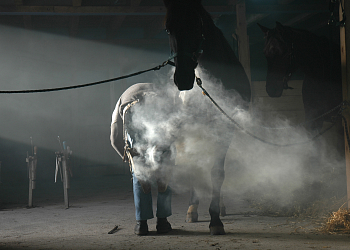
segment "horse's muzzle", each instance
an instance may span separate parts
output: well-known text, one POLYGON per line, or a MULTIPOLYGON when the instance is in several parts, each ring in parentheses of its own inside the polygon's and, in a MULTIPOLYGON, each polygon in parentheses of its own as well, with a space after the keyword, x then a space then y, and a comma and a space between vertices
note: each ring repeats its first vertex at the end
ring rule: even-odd
POLYGON ((272 83, 266 82, 266 91, 270 98, 271 97, 276 97, 274 98, 280 97, 282 96, 284 88, 283 87, 283 81, 279 82, 272 83))
POLYGON ((186 90, 190 90, 193 88, 195 79, 195 75, 194 70, 188 71, 180 71, 176 70, 174 76, 174 81, 176 85, 180 91, 186 90))

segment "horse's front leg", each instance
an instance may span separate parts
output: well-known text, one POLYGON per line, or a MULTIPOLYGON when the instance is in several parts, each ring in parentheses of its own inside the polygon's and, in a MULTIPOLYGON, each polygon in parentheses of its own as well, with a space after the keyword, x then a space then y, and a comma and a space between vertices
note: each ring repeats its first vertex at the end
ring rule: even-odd
POLYGON ((212 188, 213 186, 212 193, 212 200, 210 206, 209 211, 211 218, 210 224, 209 226, 211 235, 221 235, 225 234, 225 233, 222 221, 220 219, 220 194, 221 188, 224 180, 225 174, 224 167, 225 157, 226 154, 216 160, 211 172, 212 188))

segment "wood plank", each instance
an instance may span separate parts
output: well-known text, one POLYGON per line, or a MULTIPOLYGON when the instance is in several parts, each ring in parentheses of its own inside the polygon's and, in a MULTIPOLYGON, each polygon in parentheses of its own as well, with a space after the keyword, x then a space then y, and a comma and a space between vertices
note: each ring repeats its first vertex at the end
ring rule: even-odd
MULTIPOLYGON (((34 6, 13 5, 9 6, 0 6, 0 14, 5 15, 29 15, 34 13, 37 15, 47 15, 51 14, 60 15, 72 15, 76 14, 93 15, 136 15, 165 15, 166 11, 165 6, 137 6, 135 9, 134 6, 60 6, 34 6)), ((250 14, 273 13, 314 13, 329 12, 327 4, 284 4, 276 5, 254 4, 246 7, 246 12, 250 14)), ((205 6, 206 10, 212 14, 234 13, 234 5, 226 5, 222 6, 205 6)))
POLYGON ((301 96, 285 96, 283 97, 278 98, 264 97, 255 97, 253 102, 253 106, 258 106, 260 110, 265 111, 297 111, 304 110, 303 102, 301 96))
POLYGON ((238 52, 239 60, 243 67, 248 77, 250 83, 251 81, 250 56, 249 39, 249 38, 247 34, 246 11, 246 7, 245 2, 243 2, 236 5, 236 12, 237 24, 236 33, 238 44, 238 52))
POLYGON ((275 118, 278 118, 282 120, 287 120, 289 121, 291 126, 296 125, 297 125, 304 122, 305 120, 305 114, 304 110, 294 110, 296 111, 290 110, 292 111, 260 111, 260 115, 262 120, 265 121, 273 121, 277 119, 275 118))
MULTIPOLYGON (((0 14, 4 15, 19 14, 23 15, 27 14, 31 14, 35 13, 37 15, 43 14, 70 15, 79 14, 83 15, 94 14, 103 15, 101 14, 116 15, 165 15, 167 9, 163 6, 102 6, 18 6, 12 5, 14 6, 0 6, 0 14)), ((211 13, 228 13, 233 11, 233 7, 223 6, 207 6, 205 9, 211 13)))

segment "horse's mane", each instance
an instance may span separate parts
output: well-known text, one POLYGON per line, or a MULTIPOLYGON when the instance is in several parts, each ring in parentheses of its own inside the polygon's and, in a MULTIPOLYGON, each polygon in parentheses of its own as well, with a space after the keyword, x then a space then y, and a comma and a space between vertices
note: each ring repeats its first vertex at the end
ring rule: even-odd
POLYGON ((209 73, 221 80, 226 90, 235 89, 245 100, 249 101, 251 97, 250 83, 243 67, 236 56, 232 48, 225 37, 223 33, 215 24, 210 14, 201 6, 200 13, 203 23, 203 32, 205 39, 203 50, 203 55, 198 60, 200 66, 205 69, 208 69, 209 73))

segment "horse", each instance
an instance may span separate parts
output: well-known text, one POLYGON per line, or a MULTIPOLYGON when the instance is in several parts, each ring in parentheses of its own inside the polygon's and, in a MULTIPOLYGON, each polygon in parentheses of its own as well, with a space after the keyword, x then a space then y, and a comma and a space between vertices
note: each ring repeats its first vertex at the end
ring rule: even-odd
POLYGON ((305 122, 305 128, 310 131, 316 131, 322 128, 324 121, 328 121, 334 112, 324 117, 323 114, 331 110, 341 103, 342 99, 341 71, 340 62, 340 52, 339 47, 332 43, 325 37, 318 36, 308 31, 284 26, 280 23, 276 21, 276 28, 270 29, 258 24, 265 36, 265 43, 263 52, 267 60, 267 64, 266 91, 269 96, 274 98, 281 97, 284 89, 291 89, 288 85, 288 81, 297 69, 301 69, 305 76, 302 87, 302 96, 305 113, 305 120, 310 122, 305 122))
MULTIPOLYGON (((222 32, 214 23, 210 15, 204 8, 201 0, 163 0, 166 10, 165 26, 169 37, 169 44, 173 55, 175 67, 174 78, 174 83, 180 91, 190 90, 194 87, 194 83, 196 78, 195 73, 197 66, 220 81, 225 90, 233 95, 238 93, 245 102, 250 103, 251 95, 250 83, 244 70, 231 47, 225 38, 222 32)), ((224 164, 227 151, 231 142, 232 137, 225 135, 223 131, 218 137, 221 146, 215 159, 213 168, 211 170, 212 192, 211 200, 209 211, 211 217, 209 226, 211 235, 221 235, 225 233, 222 221, 220 219, 220 194, 225 175, 224 164)), ((194 191, 192 194, 190 204, 198 204, 198 199, 194 191)))

